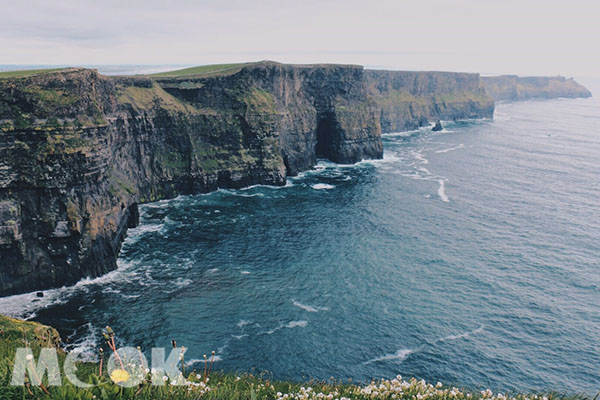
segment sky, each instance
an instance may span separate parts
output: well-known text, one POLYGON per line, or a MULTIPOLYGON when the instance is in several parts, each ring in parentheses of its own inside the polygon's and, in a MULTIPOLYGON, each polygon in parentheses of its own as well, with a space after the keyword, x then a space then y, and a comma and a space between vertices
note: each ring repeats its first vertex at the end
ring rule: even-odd
POLYGON ((197 65, 269 59, 289 63, 348 63, 388 69, 465 71, 493 74, 600 76, 600 61, 598 50, 600 4, 598 0, 541 1, 535 0, 422 0, 418 1, 382 0, 359 1, 355 0, 272 0, 258 1, 226 0, 95 0, 0 0, 0 64, 46 64, 69 65, 128 64, 168 64, 197 65))

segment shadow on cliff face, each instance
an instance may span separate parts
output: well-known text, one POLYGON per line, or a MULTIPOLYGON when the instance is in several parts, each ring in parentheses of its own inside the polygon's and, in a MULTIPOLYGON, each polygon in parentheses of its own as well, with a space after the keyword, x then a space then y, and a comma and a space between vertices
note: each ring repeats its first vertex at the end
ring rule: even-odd
POLYGON ((327 113, 320 116, 317 126, 317 139, 315 147, 317 158, 329 159, 333 161, 335 149, 335 138, 334 138, 337 128, 334 117, 333 115, 327 113))

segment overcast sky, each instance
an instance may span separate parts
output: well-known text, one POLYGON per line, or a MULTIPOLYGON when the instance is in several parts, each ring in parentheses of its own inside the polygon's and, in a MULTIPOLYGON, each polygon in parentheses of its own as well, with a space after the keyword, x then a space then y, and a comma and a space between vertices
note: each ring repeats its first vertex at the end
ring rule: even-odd
POLYGON ((587 75, 600 75, 598 41, 600 37, 600 2, 596 0, 497 0, 425 0, 413 1, 297 0, 293 1, 189 0, 97 0, 0 0, 0 64, 181 64, 194 65, 270 59, 283 62, 304 63, 327 62, 351 63, 396 69, 469 71, 487 73, 587 75))

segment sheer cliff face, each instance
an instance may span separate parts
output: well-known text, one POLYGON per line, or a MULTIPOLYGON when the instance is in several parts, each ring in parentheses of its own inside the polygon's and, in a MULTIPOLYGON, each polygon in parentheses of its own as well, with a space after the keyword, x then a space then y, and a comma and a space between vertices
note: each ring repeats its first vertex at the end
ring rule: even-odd
POLYGON ((524 100, 537 98, 546 99, 563 97, 568 98, 591 97, 591 92, 586 88, 571 78, 569 79, 562 77, 520 77, 513 75, 505 75, 494 77, 482 77, 481 79, 486 91, 494 100, 499 101, 505 100, 509 101, 524 100))
POLYGON ((395 130, 425 123, 427 119, 481 117, 490 116, 487 98, 478 105, 471 101, 451 101, 453 91, 479 96, 479 88, 465 86, 461 73, 435 78, 422 86, 422 78, 413 78, 409 92, 416 100, 412 102, 394 97, 404 81, 393 73, 374 74, 357 66, 326 65, 304 66, 258 63, 228 74, 171 78, 105 77, 92 70, 75 69, 16 79, 0 79, 0 291, 3 295, 71 284, 86 276, 96 276, 116 268, 116 259, 127 228, 138 224, 137 204, 178 195, 211 191, 219 187, 237 188, 254 184, 283 185, 286 177, 312 167, 320 157, 343 163, 382 157, 381 130, 395 130), (438 90, 446 97, 431 100, 438 90))
POLYGON ((238 128, 245 132, 248 140, 258 132, 270 132, 275 140, 276 152, 279 156, 278 163, 285 165, 288 174, 296 174, 313 166, 318 156, 336 162, 351 163, 370 158, 380 158, 383 152, 377 115, 374 105, 369 99, 364 81, 363 67, 330 65, 318 66, 296 66, 271 63, 262 63, 227 76, 199 78, 163 78, 157 82, 168 93, 200 109, 212 109, 222 113, 238 115, 243 120, 238 128))
POLYGON ((461 73, 382 71, 370 70, 366 72, 368 89, 380 112, 380 120, 382 132, 391 132, 414 129, 437 119, 444 120, 479 118, 493 118, 494 102, 486 93, 480 82, 479 74, 461 73))

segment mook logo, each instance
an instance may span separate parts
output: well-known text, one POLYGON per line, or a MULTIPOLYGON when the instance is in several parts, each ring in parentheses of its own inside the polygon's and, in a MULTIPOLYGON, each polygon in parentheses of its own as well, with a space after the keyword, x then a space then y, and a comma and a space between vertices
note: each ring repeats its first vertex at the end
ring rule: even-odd
MULTIPOLYGON (((169 382, 170 385, 185 385, 189 384, 178 367, 179 362, 183 363, 184 354, 187 349, 183 347, 173 347, 167 357, 165 348, 152 348, 151 353, 152 364, 149 366, 146 358, 140 348, 126 347, 114 348, 103 371, 104 358, 100 358, 99 373, 102 377, 105 372, 115 384, 124 387, 134 387, 145 381, 150 381, 152 385, 161 386, 169 382)), ((42 387, 42 380, 46 376, 48 386, 60 386, 63 381, 59 364, 58 351, 54 348, 42 348, 36 361, 31 348, 18 348, 16 352, 11 384, 15 386, 24 386, 27 382, 42 387)), ((93 384, 82 382, 77 376, 77 365, 79 361, 73 353, 69 353, 64 360, 62 372, 69 382, 80 388, 91 388, 93 384)))

